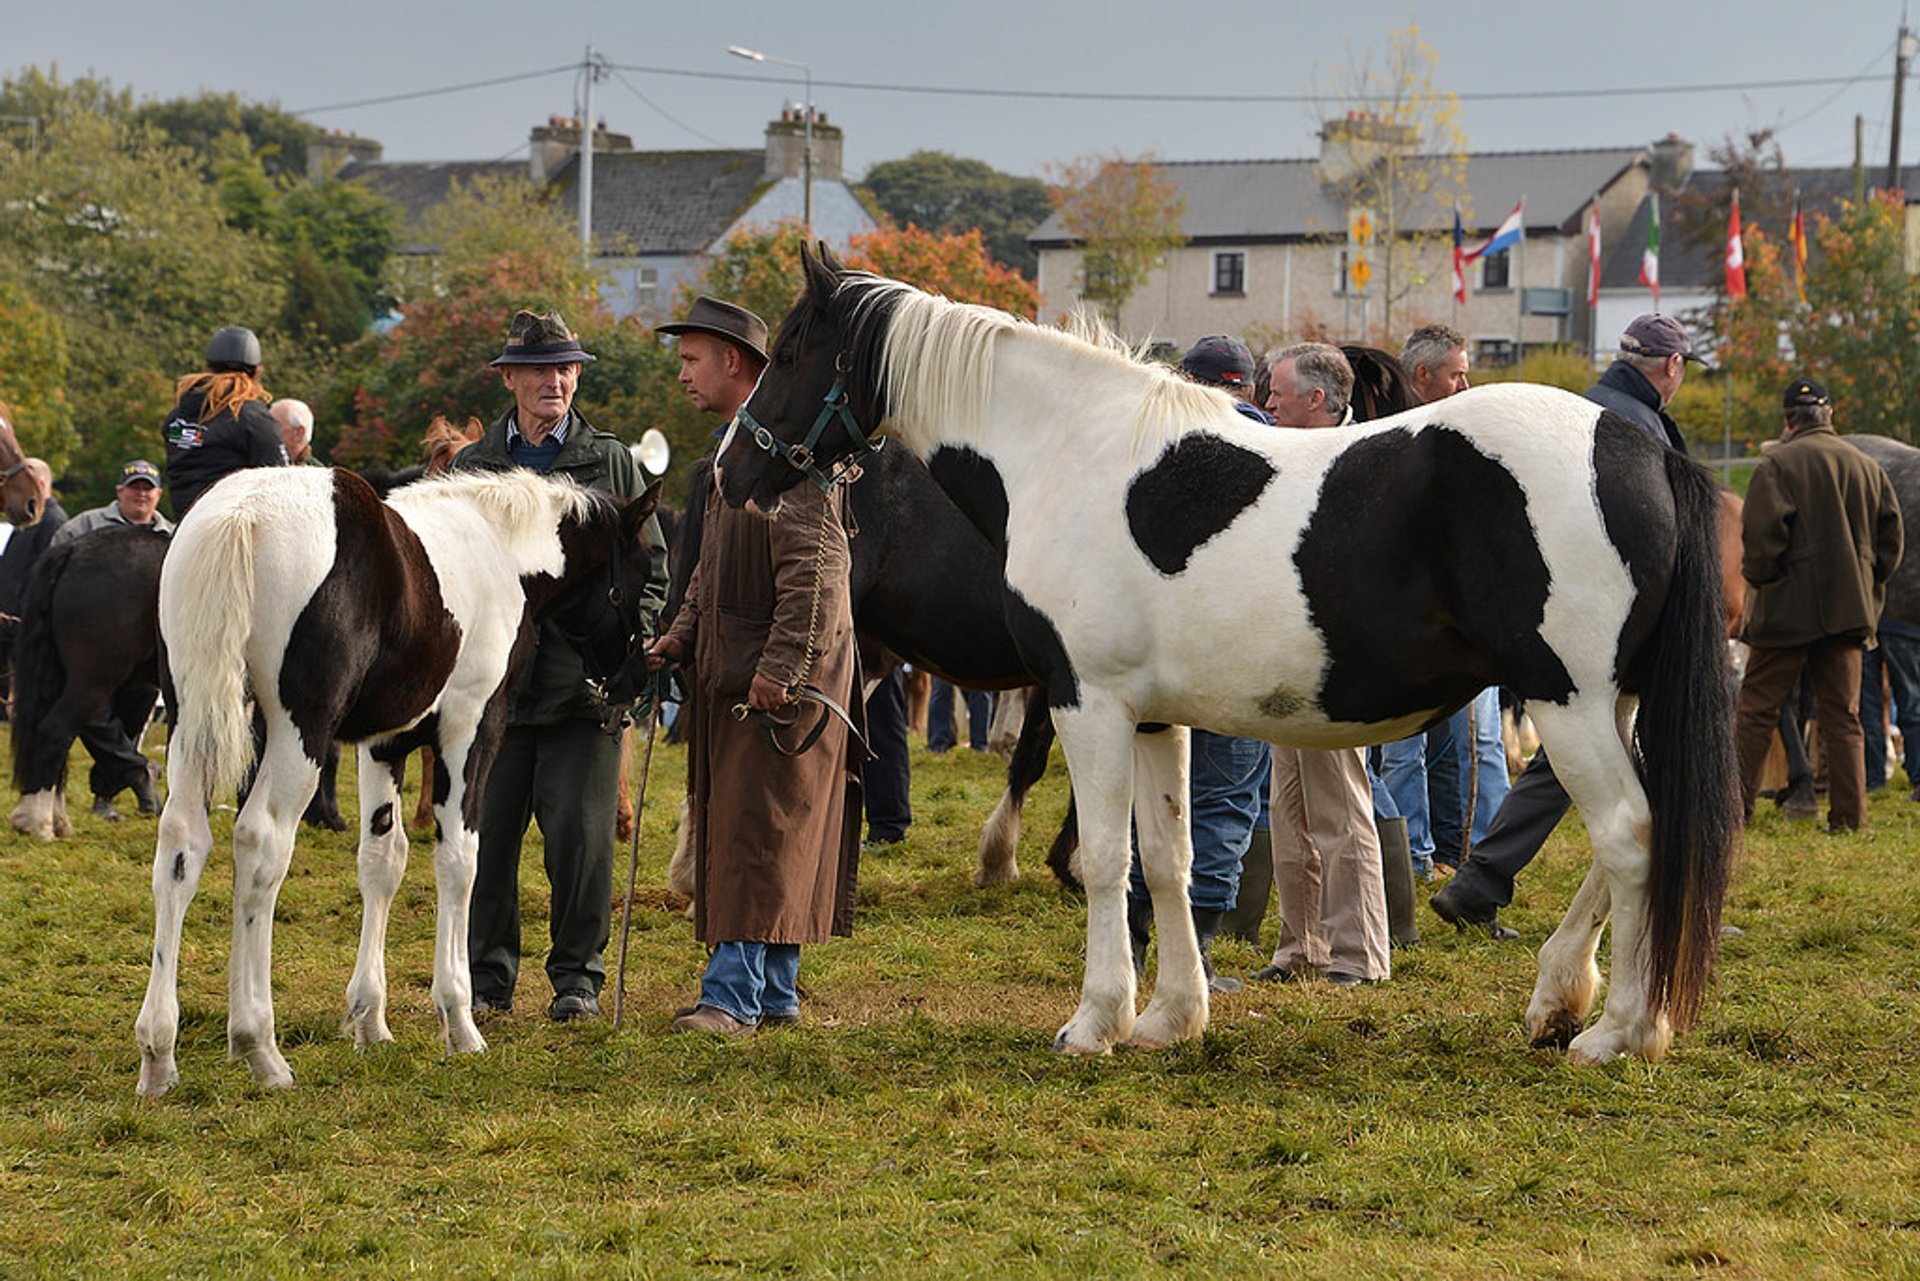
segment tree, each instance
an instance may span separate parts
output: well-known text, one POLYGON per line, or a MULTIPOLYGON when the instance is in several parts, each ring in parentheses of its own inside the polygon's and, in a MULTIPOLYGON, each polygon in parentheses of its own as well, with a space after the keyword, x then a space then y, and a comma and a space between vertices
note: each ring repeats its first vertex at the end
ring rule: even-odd
POLYGON ((871 207, 898 227, 915 226, 940 233, 958 233, 977 229, 992 259, 1032 280, 1037 273, 1037 253, 1027 244, 1027 233, 1044 221, 1052 207, 1044 181, 1006 174, 978 160, 957 157, 942 151, 918 150, 902 160, 880 162, 869 169, 859 192, 871 207))
MULTIPOLYGON (((1421 39, 1417 25, 1392 32, 1385 68, 1377 70, 1364 59, 1320 111, 1323 147, 1321 180, 1345 207, 1365 209, 1376 231, 1367 257, 1376 282, 1367 291, 1383 301, 1382 332, 1395 334, 1394 310, 1421 281, 1416 263, 1432 257, 1439 242, 1450 241, 1453 211, 1469 217, 1466 177, 1468 139, 1459 124, 1459 100, 1436 85, 1436 52, 1421 39)), ((1329 238, 1344 239, 1347 228, 1329 229, 1329 238)))
POLYGON ((1905 211, 1898 192, 1856 205, 1845 203, 1838 219, 1817 218, 1812 235, 1819 258, 1807 281, 1807 314, 1794 331, 1799 368, 1812 371, 1827 385, 1836 406, 1836 422, 1846 430, 1874 432, 1913 442, 1920 413, 1920 293, 1905 266, 1905 211))
POLYGON ((1052 168, 1055 180, 1049 193, 1068 233, 1080 244, 1081 297, 1101 310, 1117 327, 1121 309, 1167 252, 1187 243, 1180 226, 1185 201, 1151 157, 1128 158, 1117 155, 1084 157, 1052 168))
POLYGON ((65 391, 70 365, 60 321, 36 303, 17 285, 0 279, 0 400, 6 403, 17 438, 27 455, 44 458, 59 474, 78 441, 65 391))
POLYGON ((144 103, 134 113, 136 120, 154 127, 171 142, 199 156, 203 170, 211 176, 227 147, 229 134, 242 136, 249 151, 261 157, 267 177, 306 177, 308 144, 315 134, 314 125, 273 105, 247 102, 233 93, 203 92, 196 96, 144 103))
POLYGON ((987 305, 1033 320, 1038 313, 1041 298, 1037 287, 1023 275, 993 260, 979 230, 938 234, 910 225, 901 229, 885 228, 851 237, 849 265, 902 281, 956 301, 987 305))

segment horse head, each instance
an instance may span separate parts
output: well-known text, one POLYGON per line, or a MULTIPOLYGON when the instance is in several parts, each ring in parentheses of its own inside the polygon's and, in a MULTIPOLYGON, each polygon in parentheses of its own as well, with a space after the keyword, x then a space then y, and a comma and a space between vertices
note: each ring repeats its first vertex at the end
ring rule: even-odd
POLYGON ((454 457, 481 438, 485 429, 477 418, 469 418, 465 429, 456 428, 442 415, 435 415, 423 439, 424 475, 435 476, 444 474, 450 469, 454 457))
POLYGON ((736 508, 749 502, 770 510, 785 490, 806 479, 824 488, 849 475, 859 459, 879 448, 874 436, 887 414, 879 360, 888 320, 887 300, 903 287, 866 273, 845 269, 822 244, 818 252, 802 247, 803 290, 772 344, 769 364, 716 451, 715 475, 724 499, 736 508))
POLYGON ((1355 345, 1342 345, 1340 349, 1347 358, 1355 378, 1351 402, 1356 421, 1369 421, 1390 416, 1416 407, 1424 403, 1400 361, 1389 353, 1377 348, 1355 345))
POLYGON ((572 529, 562 534, 568 561, 560 590, 544 613, 579 652, 587 678, 611 709, 628 708, 640 698, 648 678, 644 652, 647 642, 644 603, 653 584, 654 548, 647 529, 659 499, 662 483, 656 480, 639 497, 625 501, 598 494, 572 529))
POLYGON ((27 460, 15 434, 8 409, 4 402, 0 402, 0 497, 4 497, 7 520, 16 527, 31 526, 39 520, 43 510, 38 483, 27 467, 27 460))

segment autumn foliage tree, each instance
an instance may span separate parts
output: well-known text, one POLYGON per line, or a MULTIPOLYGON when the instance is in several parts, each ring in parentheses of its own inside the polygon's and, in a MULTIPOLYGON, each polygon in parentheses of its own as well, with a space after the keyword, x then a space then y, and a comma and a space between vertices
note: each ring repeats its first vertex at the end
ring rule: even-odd
POLYGON ((1838 219, 1818 218, 1812 234, 1816 262, 1806 281, 1806 314, 1792 332, 1801 367, 1825 382, 1834 399, 1836 424, 1846 431, 1865 431, 1913 441, 1920 418, 1920 291, 1906 265, 1906 211, 1900 193, 1843 205, 1838 219))
POLYGON ((1080 250, 1081 297, 1102 311, 1109 322, 1118 325, 1121 309, 1167 252, 1187 243, 1181 227, 1185 201, 1151 156, 1132 158, 1114 155, 1083 157, 1052 168, 1051 195, 1063 226, 1080 250))

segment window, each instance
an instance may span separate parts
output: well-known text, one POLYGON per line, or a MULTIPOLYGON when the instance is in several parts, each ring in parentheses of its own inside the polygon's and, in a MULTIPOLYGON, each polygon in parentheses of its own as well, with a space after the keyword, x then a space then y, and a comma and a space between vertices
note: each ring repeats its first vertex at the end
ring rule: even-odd
POLYGON ((1511 338, 1499 337, 1481 337, 1474 340, 1473 365, 1481 367, 1508 367, 1515 363, 1515 344, 1511 338))
POLYGON ((1481 275, 1480 290, 1485 291, 1505 290, 1510 287, 1511 252, 1504 250, 1499 253, 1481 259, 1481 275))
POLYGON ((1240 251, 1221 251, 1213 254, 1213 275, 1212 294, 1217 295, 1245 295, 1246 254, 1240 251))
POLYGON ((1343 296, 1349 293, 1350 250, 1346 248, 1339 248, 1336 254, 1336 275, 1332 292, 1337 296, 1343 296))

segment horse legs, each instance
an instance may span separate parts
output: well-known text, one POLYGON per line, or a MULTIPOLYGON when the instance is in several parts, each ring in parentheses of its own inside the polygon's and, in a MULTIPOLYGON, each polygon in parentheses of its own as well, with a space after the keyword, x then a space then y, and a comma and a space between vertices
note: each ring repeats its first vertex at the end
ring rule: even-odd
POLYGON ((142 1061, 137 1093, 157 1099, 179 1081, 175 1055, 179 1017, 177 986, 184 916, 197 888, 213 843, 207 808, 207 781, 179 754, 170 754, 168 793, 158 826, 152 882, 155 902, 155 935, 149 984, 134 1030, 142 1061))
POLYGON ((1025 798, 1032 786, 1044 775, 1054 734, 1050 715, 1044 701, 1029 689, 1003 692, 1002 702, 1017 697, 1026 704, 1019 735, 1009 760, 1007 788, 982 832, 975 883, 979 887, 1009 883, 1019 877, 1016 854, 1025 798))
POLYGON ((1159 948, 1159 966, 1152 999, 1138 1021, 1130 1045, 1151 1050, 1201 1034, 1209 1018, 1208 991, 1189 904, 1192 847, 1189 817, 1189 729, 1174 725, 1154 732, 1137 732, 1134 741, 1134 816, 1138 827, 1143 876, 1152 897, 1159 948))
POLYGON ((1568 1048, 1573 1061, 1598 1063, 1626 1053, 1657 1061, 1670 1043, 1672 1029, 1662 1010, 1648 1006, 1645 943, 1650 856, 1651 817, 1647 799, 1620 731, 1619 708, 1598 708, 1596 699, 1576 697, 1568 706, 1535 705, 1533 715, 1558 778, 1579 808, 1593 842, 1595 868, 1558 929, 1542 950, 1539 976, 1529 1010, 1529 1027, 1536 1036, 1577 1025, 1591 1000, 1594 980, 1591 966, 1600 931, 1591 922, 1612 907, 1612 969, 1604 1011, 1597 1023, 1573 1038, 1568 1048))
POLYGON ((410 826, 412 830, 425 830, 433 820, 433 780, 435 755, 432 747, 426 746, 419 750, 421 769, 418 799, 410 826))
POLYGON ((1082 830, 1082 866, 1088 913, 1086 963, 1080 1005, 1055 1038, 1055 1049, 1074 1054, 1103 1054, 1133 1033, 1135 985, 1126 919, 1126 890, 1130 863, 1129 820, 1132 792, 1134 723, 1131 714, 1114 700, 1083 686, 1081 706, 1054 712, 1056 728, 1067 755, 1082 830))
POLYGON ((46 842, 70 836, 73 830, 66 808, 66 784, 69 752, 81 729, 105 706, 96 686, 70 677, 37 725, 28 732, 16 725, 16 770, 23 792, 9 819, 14 830, 46 842))
POLYGON ((268 727, 266 746, 249 795, 236 820, 234 830, 233 946, 229 972, 228 1057, 244 1059, 258 1084, 272 1088, 292 1087, 293 1073, 277 1046, 271 984, 272 925, 274 906, 291 861, 297 826, 318 782, 321 764, 306 758, 300 735, 284 708, 263 709, 268 727))
POLYGON ((373 748, 364 745, 359 748, 357 772, 361 815, 358 855, 358 882, 364 908, 356 965, 348 987, 345 1029, 360 1047, 393 1039, 386 1020, 387 990, 384 951, 391 906, 403 879, 409 846, 405 825, 398 817, 405 757, 382 759, 373 748))
POLYGON ((443 1040, 452 1053, 484 1052, 487 1044, 472 1019, 472 984, 469 948, 469 914, 471 890, 476 875, 479 834, 466 810, 469 780, 482 787, 491 765, 502 713, 498 707, 491 710, 492 728, 479 731, 493 737, 484 743, 471 736, 462 742, 449 742, 452 722, 447 711, 442 711, 442 737, 436 755, 435 793, 446 797, 435 806, 439 834, 433 851, 438 901, 431 998, 441 1018, 443 1040))

